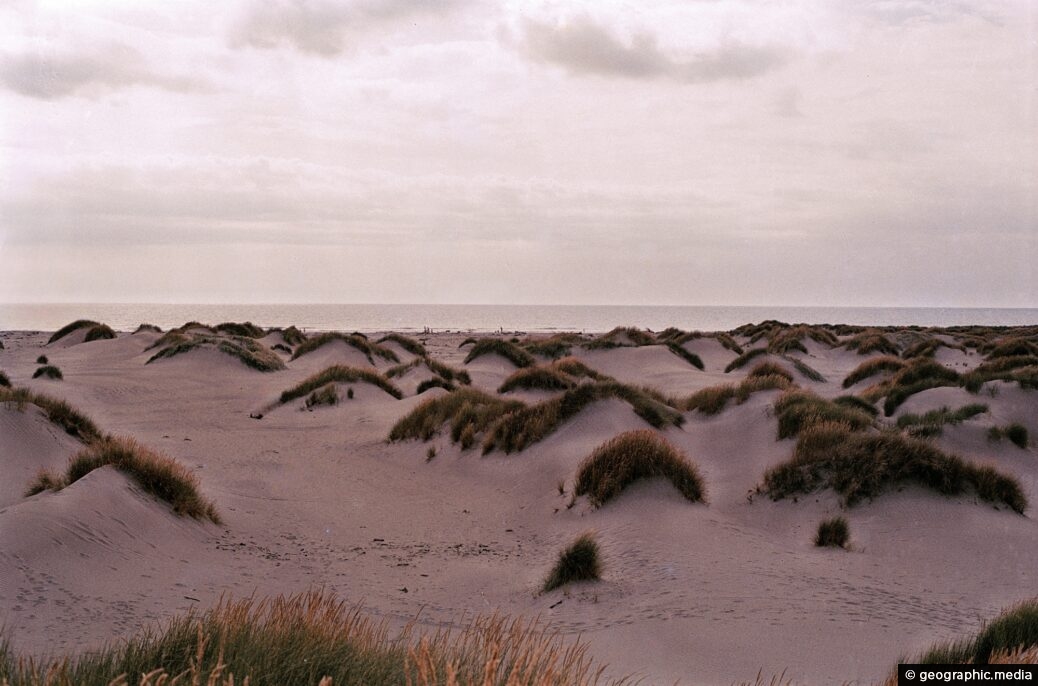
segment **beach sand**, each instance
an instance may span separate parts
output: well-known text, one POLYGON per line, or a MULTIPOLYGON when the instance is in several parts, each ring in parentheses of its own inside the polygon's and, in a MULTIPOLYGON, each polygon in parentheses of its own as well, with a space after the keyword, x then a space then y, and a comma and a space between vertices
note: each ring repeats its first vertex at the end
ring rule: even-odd
MULTIPOLYGON (((759 392, 713 416, 685 411, 683 425, 658 431, 697 465, 706 483, 708 503, 690 503, 662 479, 638 482, 597 510, 583 496, 567 509, 578 464, 596 447, 621 432, 650 427, 619 398, 594 403, 543 440, 513 454, 460 449, 445 430, 429 441, 386 442, 393 423, 442 388, 414 395, 418 384, 434 375, 423 365, 393 380, 405 394, 401 400, 368 383, 348 383, 355 397, 307 412, 301 398, 273 408, 281 392, 333 363, 386 370, 396 364, 337 342, 294 360, 279 352, 286 369, 264 374, 215 349, 201 349, 146 364, 159 333, 144 332, 84 343, 79 332, 47 345, 48 333, 6 332, 0 365, 14 385, 65 400, 112 434, 130 436, 190 468, 223 517, 221 525, 179 517, 112 467, 101 468, 58 492, 22 495, 38 468, 60 469, 83 444, 56 427, 33 405, 0 404, 0 619, 15 653, 41 657, 99 647, 192 607, 208 608, 224 594, 263 596, 322 587, 398 627, 417 617, 422 628, 494 611, 533 618, 585 642, 611 675, 633 674, 647 684, 725 684, 783 673, 797 683, 877 682, 902 655, 918 653, 935 641, 967 635, 1003 608, 1038 592, 1038 530, 1032 505, 1023 516, 968 494, 948 498, 910 484, 847 509, 831 490, 776 502, 754 492, 766 470, 789 459, 795 440, 777 440, 776 390, 759 392), (542 594, 539 588, 561 549, 585 531, 594 531, 602 548, 603 578, 542 594), (819 521, 841 514, 850 522, 850 549, 815 548, 812 540, 819 521), (62 381, 31 378, 41 353, 64 372, 62 381)), ((1038 393, 1007 381, 991 381, 978 396, 954 386, 913 394, 893 415, 984 402, 990 409, 931 440, 941 448, 1016 477, 1031 504, 1038 502, 1038 450, 987 439, 987 428, 1016 421, 1038 436, 1038 393)), ((728 374, 723 369, 737 356, 711 337, 685 343, 705 364, 702 372, 661 345, 571 351, 591 368, 625 382, 681 396, 715 384, 740 381, 761 358, 728 374)), ((469 372, 474 386, 493 394, 516 367, 496 354, 465 363, 467 332, 418 335, 432 358, 469 372)), ((840 381, 868 356, 806 339, 807 353, 791 352, 827 378, 815 383, 794 372, 795 382, 827 398, 861 390, 876 378, 844 390, 840 381)), ((982 361, 979 351, 939 348, 936 360, 961 373, 982 361)), ((552 396, 546 391, 508 393, 528 403, 552 396)), ((398 343, 387 343, 403 363, 413 359, 398 343)))

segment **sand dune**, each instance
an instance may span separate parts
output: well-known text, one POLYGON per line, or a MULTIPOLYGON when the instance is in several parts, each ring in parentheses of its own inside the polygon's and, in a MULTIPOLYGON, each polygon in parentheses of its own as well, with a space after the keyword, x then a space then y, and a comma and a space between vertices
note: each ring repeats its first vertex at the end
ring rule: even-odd
MULTIPOLYGON (((970 493, 948 498, 909 483, 846 510, 831 490, 775 501, 755 491, 765 471, 790 459, 796 439, 779 440, 773 405, 782 391, 759 391, 713 415, 684 411, 684 424, 655 430, 696 464, 706 485, 709 502, 692 504, 659 478, 637 482, 598 509, 572 493, 577 466, 597 447, 622 432, 652 427, 615 396, 592 403, 521 452, 465 450, 451 440, 449 422, 430 441, 386 441, 393 424, 422 403, 449 393, 437 387, 416 396, 417 385, 435 375, 422 363, 391 380, 404 394, 400 400, 364 382, 336 383, 338 403, 305 409, 304 396, 278 405, 279 394, 334 363, 384 372, 395 364, 336 340, 287 362, 284 370, 260 374, 215 349, 201 349, 146 365, 159 334, 148 332, 84 344, 46 345, 48 334, 6 335, 0 366, 17 385, 59 395, 110 432, 131 436, 191 469, 224 518, 221 526, 178 517, 111 466, 96 470, 59 492, 22 496, 38 468, 60 469, 81 446, 34 407, 0 403, 0 616, 15 650, 33 655, 91 648, 138 630, 189 606, 208 607, 225 591, 266 594, 322 586, 398 626, 422 611, 419 626, 431 627, 479 611, 538 616, 570 637, 582 636, 613 675, 635 673, 650 683, 728 683, 783 672, 798 683, 879 682, 899 656, 972 631, 1005 605, 1030 597, 1038 586, 1038 532, 1033 509, 1038 501, 1038 393, 1012 381, 988 381, 976 395, 955 384, 916 391, 878 424, 890 427, 904 414, 982 402, 989 409, 928 439, 937 447, 1015 477, 1031 505, 1024 516, 986 504, 970 493), (539 589, 559 550, 590 529, 602 547, 603 578, 542 594, 539 589), (850 522, 851 549, 817 549, 812 542, 818 522, 839 513, 850 522), (1027 448, 987 438, 990 426, 1021 423, 1033 438, 1027 448), (62 383, 28 379, 44 351, 66 374, 62 383)), ((723 370, 737 355, 710 337, 683 343, 703 360, 702 372, 661 344, 589 349, 574 344, 572 354, 599 373, 679 399, 705 387, 741 380, 767 358, 792 371, 796 383, 828 398, 861 391, 890 375, 877 376, 843 390, 845 375, 870 356, 803 337, 804 352, 771 353, 727 374, 723 370), (827 379, 809 382, 784 355, 803 361, 827 379)), ((493 353, 467 363, 461 334, 423 336, 430 358, 469 372, 473 387, 493 395, 517 366, 493 353)), ((934 359, 959 372, 977 367, 985 353, 938 347, 934 359)), ((556 391, 520 390, 505 395, 531 405, 559 396, 556 391)), ((415 358, 397 342, 385 342, 403 364, 415 358)), ((770 344, 744 335, 736 338, 746 349, 770 344)), ((265 347, 281 342, 277 333, 259 339, 265 347)))

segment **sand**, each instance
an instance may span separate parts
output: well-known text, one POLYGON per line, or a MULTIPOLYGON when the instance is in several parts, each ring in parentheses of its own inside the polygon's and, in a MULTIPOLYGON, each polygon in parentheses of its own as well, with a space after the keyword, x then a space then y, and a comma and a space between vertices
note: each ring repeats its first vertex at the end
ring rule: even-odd
MULTIPOLYGON (((584 641, 612 675, 635 674, 647 683, 724 684, 782 673, 801 684, 880 681, 900 656, 972 631, 1006 605, 1034 596, 1038 585, 1038 533, 1033 506, 1024 517, 965 496, 948 499, 912 486, 845 510, 831 491, 779 502, 749 496, 766 469, 789 458, 794 441, 778 441, 771 406, 779 391, 761 392, 711 418, 690 411, 683 427, 660 432, 699 466, 707 484, 709 504, 690 504, 665 482, 643 481, 597 511, 582 498, 567 510, 576 465, 596 446, 623 431, 649 426, 618 399, 595 403, 545 440, 515 454, 464 452, 444 434, 428 442, 386 443, 395 420, 441 389, 414 396, 418 383, 432 375, 423 365, 395 380, 406 395, 401 401, 368 384, 353 383, 354 399, 306 412, 301 399, 270 410, 279 393, 330 364, 369 365, 358 351, 338 342, 288 363, 286 371, 259 373, 215 350, 201 350, 145 365, 158 334, 143 333, 87 343, 72 337, 47 346, 48 333, 1 333, 0 367, 14 384, 67 400, 108 432, 131 436, 192 469, 224 518, 222 526, 178 517, 113 468, 103 468, 60 492, 23 497, 25 486, 39 467, 59 468, 82 445, 53 426, 37 409, 0 405, 0 618, 15 651, 37 656, 94 648, 152 625, 187 607, 207 607, 224 594, 296 592, 320 585, 398 626, 418 615, 429 627, 490 610, 533 617, 584 641), (585 530, 595 531, 604 553, 604 579, 543 594, 538 589, 560 549, 585 530), (851 522, 852 546, 849 551, 815 548, 811 540, 819 520, 841 513, 851 522), (30 379, 40 353, 64 371, 64 381, 30 379)), ((958 388, 937 388, 911 397, 897 413, 986 402, 991 412, 945 430, 937 445, 1018 477, 1031 503, 1038 503, 1038 452, 986 439, 986 427, 1016 421, 1038 436, 1038 393, 994 381, 995 395, 973 396, 958 388)), ((706 365, 702 372, 661 346, 584 351, 573 353, 601 373, 677 395, 742 378, 757 361, 729 375, 722 370, 736 355, 707 337, 686 344, 706 365)), ((434 358, 470 372, 474 386, 492 393, 516 367, 492 355, 464 365, 463 333, 420 336, 434 358)), ((793 353, 827 377, 826 383, 796 382, 825 396, 842 395, 841 379, 866 357, 808 341, 809 354, 793 353)), ((941 348, 937 360, 960 369, 976 366, 980 355, 941 348)), ((541 391, 509 394, 527 401, 549 396, 541 391)), ((377 358, 374 366, 384 371, 394 364, 377 358)), ((412 356, 390 343, 403 362, 412 356)))

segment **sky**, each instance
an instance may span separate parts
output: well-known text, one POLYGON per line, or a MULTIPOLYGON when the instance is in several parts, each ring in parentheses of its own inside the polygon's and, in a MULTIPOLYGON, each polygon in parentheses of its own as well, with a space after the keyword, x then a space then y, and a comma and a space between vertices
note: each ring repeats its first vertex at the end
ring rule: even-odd
POLYGON ((0 0, 0 302, 441 303, 1038 307, 1038 4, 1028 0, 684 0, 677 2, 430 0, 176 0, 0 0))

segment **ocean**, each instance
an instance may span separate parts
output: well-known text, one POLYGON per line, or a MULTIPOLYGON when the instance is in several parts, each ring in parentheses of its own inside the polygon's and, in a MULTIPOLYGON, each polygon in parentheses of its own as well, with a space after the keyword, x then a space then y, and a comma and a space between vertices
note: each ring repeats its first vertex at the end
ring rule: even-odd
POLYGON ((1038 309, 938 308, 687 306, 608 306, 524 305, 228 304, 104 303, 50 303, 46 304, 0 304, 0 330, 28 330, 53 331, 74 320, 84 318, 104 322, 119 331, 133 331, 140 323, 151 323, 166 329, 194 320, 212 324, 228 321, 250 321, 262 327, 295 325, 304 330, 385 331, 470 331, 541 332, 564 331, 602 332, 621 325, 659 330, 672 326, 687 330, 728 330, 742 324, 772 319, 793 323, 944 326, 965 325, 1038 325, 1038 309))

